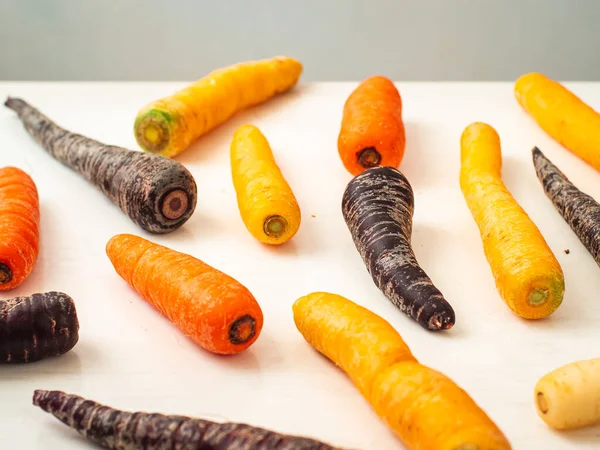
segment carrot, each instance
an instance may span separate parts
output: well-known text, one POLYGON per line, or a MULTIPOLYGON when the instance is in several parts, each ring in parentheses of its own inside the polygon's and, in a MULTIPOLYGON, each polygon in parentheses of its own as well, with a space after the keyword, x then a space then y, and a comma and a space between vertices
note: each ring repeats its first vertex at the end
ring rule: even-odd
POLYGON ((350 95, 344 104, 341 128, 338 137, 338 151, 345 168, 354 176, 368 168, 378 166, 385 166, 398 167, 403 158, 405 149, 405 129, 402 118, 402 101, 399 93, 392 81, 382 76, 372 76, 362 81, 350 95))
POLYGON ((211 421, 183 416, 141 412, 134 413, 118 410, 78 396, 57 391, 34 390, 33 404, 52 415, 90 441, 104 448, 123 450, 162 450, 166 449, 191 450, 342 450, 309 438, 288 435, 242 423, 216 423, 211 421))
POLYGON ((170 320, 186 335, 204 349, 219 354, 232 354, 241 352, 253 344, 260 334, 263 324, 263 315, 260 307, 247 288, 231 277, 192 256, 170 249, 134 235, 120 234, 111 238, 106 247, 106 252, 117 273, 147 301, 170 320))
POLYGON ((343 370, 376 413, 396 434, 408 449, 439 450, 502 450, 511 448, 507 439, 487 415, 464 390, 443 374, 419 363, 401 337, 386 320, 342 296, 325 292, 314 292, 297 300, 293 305, 294 320, 297 328, 309 344, 343 370))
POLYGON ((40 215, 38 191, 34 182, 31 177, 20 169, 13 167, 5 167, 0 169, 0 290, 9 290, 17 287, 25 281, 33 270, 36 264, 39 252, 39 227, 40 215))
POLYGON ((570 180, 553 164, 543 154, 539 148, 535 147, 532 151, 533 160, 536 173, 546 195, 585 247, 593 257, 596 262, 600 267, 600 204, 589 195, 582 192, 574 186, 570 180))
POLYGON ((27 297, 17 297, 5 300, 0 300, 0 363, 29 363, 64 354, 70 351, 77 343, 79 339, 79 324, 73 299, 64 293, 59 292, 36 293, 27 297))
POLYGON ((463 132, 461 138, 461 157, 460 186, 468 207, 479 229, 485 255, 495 280, 496 287, 500 295, 511 310, 520 317, 528 319, 539 319, 551 315, 561 304, 563 299, 565 284, 562 268, 537 227, 507 189, 501 178, 502 157, 500 139, 495 129, 484 123, 472 123, 463 132))
POLYGON ((154 233, 168 233, 180 227, 190 218, 195 209, 197 198, 197 189, 195 181, 190 172, 180 163, 167 158, 104 144, 77 134, 72 133, 62 128, 21 99, 9 98, 4 105, 17 113, 27 131, 51 156, 83 177, 97 187, 137 225, 147 231, 154 233))
POLYGON ((561 84, 552 80, 540 73, 528 73, 517 79, 514 88, 514 94, 519 104, 548 135, 567 149, 600 172, 600 118, 600 114, 593 109, 577 96, 561 84))
POLYGON ((414 211, 414 197, 411 185, 403 174, 393 167, 377 167, 368 169, 353 178, 347 186, 342 198, 342 210, 345 221, 351 233, 355 246, 375 284, 393 304, 427 330, 433 331, 449 329, 455 325, 455 314, 453 309, 420 266, 411 247, 412 219, 414 211))
POLYGON ((149 103, 140 110, 136 118, 134 126, 135 136, 140 147, 146 151, 172 157, 184 151, 197 139, 223 123, 242 110, 266 101, 276 95, 289 90, 296 85, 303 70, 302 64, 294 59, 282 56, 258 61, 249 61, 218 69, 171 95, 149 103))
POLYGON ((269 144, 266 138, 259 129, 251 125, 242 125, 235 133, 231 144, 230 155, 233 184, 236 192, 239 211, 247 230, 259 241, 268 244, 280 244, 288 241, 295 235, 299 227, 301 219, 301 213, 295 197, 276 162, 269 144))
POLYGON ((534 399, 537 412, 540 418, 551 428, 559 430, 568 430, 581 428, 600 423, 600 358, 596 358, 573 362, 565 365, 545 375, 537 382, 534 392, 534 399))

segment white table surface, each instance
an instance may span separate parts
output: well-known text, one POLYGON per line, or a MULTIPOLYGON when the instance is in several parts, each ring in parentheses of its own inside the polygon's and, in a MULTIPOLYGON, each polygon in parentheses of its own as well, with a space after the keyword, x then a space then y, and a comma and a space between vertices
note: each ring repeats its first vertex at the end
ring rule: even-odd
MULTIPOLYGON (((420 361, 445 373, 466 389, 507 435, 515 449, 591 449, 600 447, 600 426, 570 433, 553 432, 537 417, 532 400, 534 383, 545 373, 570 361, 600 356, 600 269, 545 197, 531 163, 530 148, 537 144, 581 189, 600 199, 600 175, 547 137, 520 108, 512 94, 512 83, 397 83, 403 99, 407 139, 406 155, 400 167, 412 184, 416 195, 413 242, 419 261, 456 310, 457 324, 449 333, 429 334, 393 307, 375 287, 355 249, 340 212, 341 195, 350 177, 338 158, 336 140, 344 101, 356 83, 302 84, 291 93, 238 115, 176 158, 191 170, 199 187, 197 211, 183 228, 167 236, 150 236, 135 226, 121 211, 81 177, 52 159, 28 136, 12 111, 0 107, 0 165, 17 165, 35 178, 41 201, 41 252, 34 274, 17 290, 2 293, 2 298, 61 289, 75 298, 81 326, 79 343, 68 355, 28 365, 0 367, 0 449, 64 449, 93 448, 55 419, 30 404, 35 388, 63 390, 126 410, 143 410, 245 422, 284 432, 307 435, 351 449, 388 450, 404 448, 361 397, 343 373, 318 354, 302 338, 293 323, 291 305, 299 296, 318 290, 337 292, 365 306, 393 323, 420 361), (503 145, 505 183, 539 227, 564 268, 567 290, 562 306, 548 319, 530 323, 512 314, 496 292, 476 228, 459 189, 459 137, 471 121, 486 121, 498 129, 503 145), (105 254, 106 241, 116 233, 134 233, 195 256, 237 278, 252 291, 264 310, 265 326, 259 339, 248 351, 233 357, 217 357, 195 346, 118 277, 105 254), (260 127, 270 141, 279 164, 297 195, 304 216, 298 235, 284 247, 272 248, 258 243, 246 231, 237 211, 228 162, 229 143, 235 128, 247 121, 260 127)), ((10 95, 23 97, 60 125, 105 142, 138 150, 132 131, 135 114, 144 103, 167 94, 186 83, 18 83, 0 82, 0 99, 10 95)), ((600 83, 567 83, 595 108, 600 108, 600 83)))

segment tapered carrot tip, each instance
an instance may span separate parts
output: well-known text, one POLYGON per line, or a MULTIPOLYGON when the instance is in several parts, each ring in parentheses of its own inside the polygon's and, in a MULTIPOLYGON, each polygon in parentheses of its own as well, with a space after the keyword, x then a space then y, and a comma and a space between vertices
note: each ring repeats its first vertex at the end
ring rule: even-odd
POLYGON ((12 272, 9 266, 3 263, 0 263, 0 284, 4 284, 10 282, 12 279, 12 272))

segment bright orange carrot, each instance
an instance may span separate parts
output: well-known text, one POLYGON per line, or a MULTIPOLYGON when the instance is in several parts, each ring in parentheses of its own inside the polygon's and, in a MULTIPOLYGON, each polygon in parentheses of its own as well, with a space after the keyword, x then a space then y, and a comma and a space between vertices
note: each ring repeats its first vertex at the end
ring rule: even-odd
POLYGON ((523 108, 549 136, 600 172, 600 114, 561 84, 540 73, 529 73, 521 76, 515 83, 514 92, 516 99, 523 108))
POLYGON ((262 310, 249 290, 238 281, 194 257, 181 253, 134 235, 122 234, 109 239, 106 249, 107 254, 118 274, 145 299, 194 341, 206 350, 220 354, 232 354, 241 352, 254 343, 262 330, 263 322, 262 310))
POLYGON ((419 363, 401 337, 387 321, 355 303, 338 295, 324 292, 314 292, 297 300, 293 306, 295 324, 308 343, 338 366, 348 375, 362 395, 371 405, 380 418, 396 433, 409 450, 511 450, 511 445, 497 426, 464 390, 443 374, 419 363))
POLYGON ((16 167, 5 167, 0 170, 0 290, 10 290, 20 285, 31 273, 37 261, 39 250, 39 226, 40 214, 38 192, 35 184, 29 175, 16 167))
POLYGON ((362 81, 359 85, 350 95, 344 105, 341 128, 338 138, 338 152, 346 169, 353 175, 357 175, 368 168, 376 166, 389 166, 397 168, 403 159, 405 148, 405 129, 402 118, 402 101, 399 93, 392 81, 382 76, 373 76, 362 81))

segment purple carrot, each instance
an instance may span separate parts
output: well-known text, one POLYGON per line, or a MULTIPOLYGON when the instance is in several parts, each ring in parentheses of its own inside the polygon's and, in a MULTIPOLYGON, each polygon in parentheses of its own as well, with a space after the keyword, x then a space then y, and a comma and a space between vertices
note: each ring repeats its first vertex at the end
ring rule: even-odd
POLYGON ((391 302, 403 312, 429 331, 447 330, 455 325, 455 312, 451 306, 418 263, 411 245, 412 222, 414 209, 414 195, 410 183, 400 171, 392 167, 383 166, 368 169, 353 178, 347 186, 342 198, 342 213, 356 247, 375 284, 391 302))
POLYGON ((533 164, 538 178, 547 197, 597 263, 600 267, 600 204, 594 198, 578 189, 542 152, 538 147, 533 147, 532 152, 533 164))
POLYGON ((166 157, 104 144, 95 140, 71 132, 60 127, 39 111, 19 98, 8 98, 4 105, 16 112, 28 133, 53 157, 82 176, 98 188, 113 202, 135 223, 146 231, 163 234, 173 231, 183 225, 191 216, 195 210, 197 199, 197 187, 193 176, 181 163, 166 157))
POLYGON ((72 298, 61 292, 36 293, 27 297, 17 297, 6 300, 0 300, 0 364, 33 362, 66 353, 72 349, 78 341, 79 324, 75 306, 72 298))
POLYGON ((343 450, 308 438, 286 435, 245 424, 233 423, 217 423, 205 420, 181 416, 139 412, 134 413, 121 411, 77 396, 58 391, 35 390, 33 398, 33 404, 48 412, 92 442, 104 448, 123 450, 343 450))

